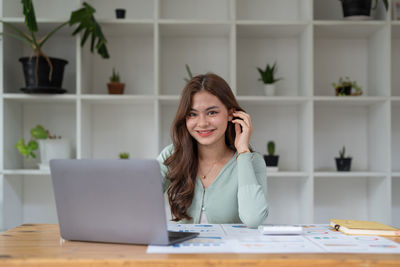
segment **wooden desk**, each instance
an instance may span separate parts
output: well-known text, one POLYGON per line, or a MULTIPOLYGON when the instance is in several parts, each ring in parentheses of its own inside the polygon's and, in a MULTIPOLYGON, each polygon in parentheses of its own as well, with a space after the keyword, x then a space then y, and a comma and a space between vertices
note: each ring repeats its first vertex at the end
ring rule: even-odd
MULTIPOLYGON (((172 266, 188 266, 192 267, 201 266, 319 266, 400 266, 400 255, 370 254, 253 254, 165 254, 146 254, 146 246, 125 245, 82 242, 60 242, 59 225, 33 224, 26 224, 0 234, 0 266, 88 266, 172 266)), ((390 238, 400 243, 400 238, 390 238)))

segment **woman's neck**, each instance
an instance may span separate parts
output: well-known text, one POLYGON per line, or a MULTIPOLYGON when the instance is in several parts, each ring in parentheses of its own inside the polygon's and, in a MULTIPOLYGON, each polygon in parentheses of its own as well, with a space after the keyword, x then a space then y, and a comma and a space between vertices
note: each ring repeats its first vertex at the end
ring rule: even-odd
POLYGON ((225 142, 217 144, 216 144, 212 146, 206 146, 198 144, 198 154, 199 160, 204 161, 218 162, 228 156, 231 157, 233 152, 226 146, 225 142))

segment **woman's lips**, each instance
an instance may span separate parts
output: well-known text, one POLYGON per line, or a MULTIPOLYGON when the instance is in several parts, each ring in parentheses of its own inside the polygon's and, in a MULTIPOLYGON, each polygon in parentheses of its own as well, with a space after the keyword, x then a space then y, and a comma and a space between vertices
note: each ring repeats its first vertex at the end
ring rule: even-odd
POLYGON ((202 131, 197 131, 200 136, 203 137, 207 137, 211 135, 214 131, 215 130, 200 130, 202 131))

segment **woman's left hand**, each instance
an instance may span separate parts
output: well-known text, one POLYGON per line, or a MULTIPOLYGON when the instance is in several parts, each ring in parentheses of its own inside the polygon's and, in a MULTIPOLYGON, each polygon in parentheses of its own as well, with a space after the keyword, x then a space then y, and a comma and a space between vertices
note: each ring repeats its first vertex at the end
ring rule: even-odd
POLYGON ((249 146, 250 139, 251 135, 253 129, 250 115, 242 111, 235 111, 234 113, 233 111, 233 116, 238 118, 233 119, 231 122, 235 124, 235 128, 236 136, 234 144, 236 148, 238 153, 244 152, 246 151, 250 151, 249 146))

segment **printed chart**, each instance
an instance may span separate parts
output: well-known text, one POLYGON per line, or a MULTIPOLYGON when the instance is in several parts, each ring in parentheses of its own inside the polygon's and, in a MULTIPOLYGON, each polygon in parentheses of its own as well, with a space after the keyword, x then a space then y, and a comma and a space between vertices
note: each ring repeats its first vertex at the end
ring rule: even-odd
POLYGON ((334 230, 327 224, 321 224, 303 225, 303 235, 263 235, 256 229, 250 229, 241 224, 169 224, 167 228, 171 231, 192 232, 198 232, 199 236, 193 239, 177 244, 169 246, 148 246, 147 253, 400 253, 400 245, 392 241, 382 237, 372 236, 348 236, 334 230))

